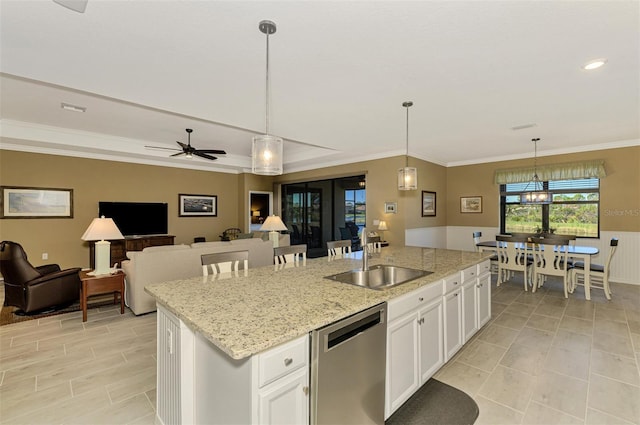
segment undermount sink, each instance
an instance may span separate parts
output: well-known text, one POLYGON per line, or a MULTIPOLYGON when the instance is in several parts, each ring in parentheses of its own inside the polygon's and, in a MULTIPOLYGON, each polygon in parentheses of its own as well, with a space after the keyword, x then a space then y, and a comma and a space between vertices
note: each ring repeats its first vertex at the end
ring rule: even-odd
POLYGON ((370 267, 368 271, 359 270, 352 270, 325 277, 328 279, 372 289, 380 290, 396 286, 416 279, 430 274, 433 272, 389 265, 375 265, 370 267))

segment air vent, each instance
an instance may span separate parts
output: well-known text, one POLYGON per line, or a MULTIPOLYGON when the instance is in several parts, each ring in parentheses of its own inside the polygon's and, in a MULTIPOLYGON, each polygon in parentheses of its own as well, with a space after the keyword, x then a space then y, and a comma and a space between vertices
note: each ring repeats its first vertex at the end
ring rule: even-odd
POLYGON ((527 124, 511 127, 511 130, 515 131, 535 127, 538 125, 534 123, 531 124, 527 124))

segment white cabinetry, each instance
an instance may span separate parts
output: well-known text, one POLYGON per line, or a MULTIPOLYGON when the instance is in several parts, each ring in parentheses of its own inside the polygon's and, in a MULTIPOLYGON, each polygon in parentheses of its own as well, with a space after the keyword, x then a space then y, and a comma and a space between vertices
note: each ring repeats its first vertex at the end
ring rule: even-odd
POLYGON ((462 279, 463 283, 462 298, 463 307, 462 311, 463 333, 463 343, 465 343, 478 331, 478 313, 477 272, 477 266, 474 265, 462 271, 462 279))
POLYGON ((490 261, 488 260, 478 265, 478 269, 479 273, 476 287, 477 291, 478 311, 478 328, 480 328, 486 324, 491 318, 491 284, 490 261))
POLYGON ((462 302, 462 294, 461 273, 456 274, 444 279, 443 285, 444 289, 444 337, 445 361, 447 361, 462 347, 463 341, 462 302))
POLYGON ((192 331, 171 313, 159 306, 158 311, 158 356, 157 424, 186 424, 191 423, 224 424, 232 423, 263 424, 290 423, 307 424, 309 420, 309 336, 305 335, 294 340, 248 358, 235 360, 217 348, 201 335, 192 331), (177 343, 181 350, 175 349, 177 343))
POLYGON ((444 364, 442 310, 442 300, 440 285, 434 284, 409 293, 388 302, 387 355, 385 407, 385 420, 401 405, 444 364))

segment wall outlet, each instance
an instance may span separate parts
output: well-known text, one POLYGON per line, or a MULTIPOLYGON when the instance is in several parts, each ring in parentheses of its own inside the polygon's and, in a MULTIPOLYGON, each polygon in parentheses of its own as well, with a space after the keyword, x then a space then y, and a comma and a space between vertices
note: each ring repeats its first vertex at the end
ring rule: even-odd
POLYGON ((42 253, 42 260, 48 260, 48 253, 42 253))

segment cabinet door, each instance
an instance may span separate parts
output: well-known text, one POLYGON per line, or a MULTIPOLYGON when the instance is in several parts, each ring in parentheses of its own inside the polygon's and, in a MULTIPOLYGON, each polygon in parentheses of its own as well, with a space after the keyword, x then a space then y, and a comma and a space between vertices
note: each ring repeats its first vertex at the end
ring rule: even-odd
POLYGON ((491 316, 491 274, 482 274, 478 279, 478 282, 476 286, 478 305, 478 327, 480 328, 490 320, 491 316))
POLYGON ((463 288, 459 288, 444 296, 444 320, 445 330, 444 334, 445 348, 445 361, 447 361, 459 350, 462 345, 462 319, 461 321, 462 297, 461 292, 463 288))
POLYGON ((419 311, 420 368, 420 385, 424 384, 444 363, 443 310, 443 305, 442 300, 440 297, 437 301, 419 311))
POLYGON ((477 297, 477 279, 475 279, 463 285, 462 296, 463 308, 462 312, 463 324, 463 334, 464 336, 463 343, 465 343, 477 332, 478 328, 477 297))
POLYGON ((309 379, 308 368, 301 368, 301 369, 275 381, 271 384, 266 386, 259 391, 259 405, 258 410, 259 424, 264 425, 287 424, 309 424, 309 412, 308 408, 309 404, 308 394, 309 390, 308 383, 309 379))
POLYGON ((418 316, 418 312, 414 312, 401 317, 389 323, 387 330, 387 362, 386 373, 385 420, 420 387, 419 376, 418 316))

